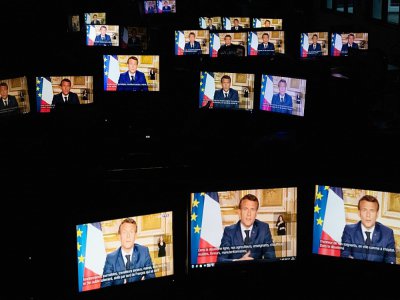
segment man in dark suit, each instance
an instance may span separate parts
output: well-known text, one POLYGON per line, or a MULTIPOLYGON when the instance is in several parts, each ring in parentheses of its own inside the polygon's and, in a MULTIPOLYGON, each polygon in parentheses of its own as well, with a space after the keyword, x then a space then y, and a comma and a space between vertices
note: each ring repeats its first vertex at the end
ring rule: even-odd
POLYGON ((231 35, 227 34, 224 38, 224 45, 223 45, 219 48, 217 56, 219 57, 224 56, 237 56, 237 46, 233 44, 232 45, 231 38, 232 40, 231 35))
POLYGON ((307 57, 323 56, 322 55, 322 49, 320 44, 318 43, 317 42, 318 38, 317 34, 313 34, 312 39, 312 44, 310 44, 308 48, 308 52, 307 57))
POLYGON ((357 50, 358 50, 358 44, 354 42, 354 38, 355 38, 353 33, 350 33, 348 36, 348 42, 342 45, 341 54, 341 56, 348 56, 352 51, 357 50))
POLYGON ((221 81, 222 89, 218 90, 215 91, 214 96, 213 107, 215 108, 232 109, 238 109, 239 107, 239 100, 238 91, 234 90, 235 89, 230 88, 231 84, 231 80, 230 76, 226 75, 222 76, 221 81))
POLYGON ((6 113, 18 113, 19 111, 19 106, 15 96, 9 95, 8 92, 8 87, 7 83, 1 81, 0 86, 0 93, 1 97, 0 106, 0 112, 1 114, 6 113))
POLYGON ((377 199, 370 195, 365 195, 358 201, 358 213, 361 219, 358 223, 345 226, 342 237, 342 244, 341 257, 345 257, 350 258, 378 262, 383 262, 392 264, 396 264, 396 250, 393 230, 376 221, 379 210, 379 203, 377 199))
POLYGON ((137 225, 135 220, 131 218, 127 218, 122 221, 119 227, 118 232, 121 242, 121 246, 116 250, 107 255, 103 271, 103 276, 101 284, 102 288, 107 286, 118 285, 134 282, 146 279, 155 278, 152 260, 148 248, 144 246, 134 243, 136 238, 137 230, 137 225), (115 277, 119 277, 123 274, 125 278, 114 279, 115 277))
POLYGON ((100 28, 100 34, 95 37, 94 46, 112 46, 112 43, 110 35, 106 34, 107 30, 107 27, 103 25, 100 28))
POLYGON ((212 18, 208 18, 208 26, 205 28, 211 31, 215 31, 216 30, 216 26, 212 24, 213 22, 212 18))
POLYGON ((147 12, 149 14, 153 14, 157 12, 155 6, 155 2, 157 1, 148 1, 147 12))
POLYGON ((262 38, 263 42, 258 45, 257 50, 258 55, 274 55, 275 53, 274 43, 269 42, 269 34, 267 33, 263 33, 262 38))
POLYGON ((167 1, 164 1, 163 4, 162 9, 162 13, 169 13, 173 10, 171 10, 171 6, 169 6, 167 1))
POLYGON ((134 56, 130 56, 127 61, 128 67, 128 71, 120 74, 117 87, 117 91, 148 91, 148 87, 146 79, 144 73, 137 70, 138 66, 138 58, 134 56))
POLYGON ((95 14, 94 13, 93 18, 91 22, 91 25, 100 25, 101 23, 97 18, 97 14, 95 14))
POLYGON ((279 93, 273 95, 272 100, 271 107, 271 111, 274 112, 289 114, 292 114, 293 100, 291 96, 286 93, 286 91, 287 85, 286 80, 282 79, 278 82, 279 93))
POLYGON ((202 54, 202 52, 200 44, 198 41, 195 41, 195 34, 194 32, 190 32, 189 35, 189 42, 185 43, 184 50, 184 55, 198 55, 202 54))
POLYGON ((261 259, 275 260, 276 258, 272 237, 268 224, 256 219, 259 203, 258 199, 255 195, 247 194, 239 200, 239 214, 240 220, 235 224, 225 227, 222 239, 221 238, 220 250, 218 255, 217 262, 227 262, 248 260, 261 259))
POLYGON ((62 92, 53 96, 52 104, 52 108, 56 108, 67 105, 71 105, 80 104, 78 96, 76 93, 70 91, 71 87, 71 82, 68 78, 63 78, 60 84, 62 92))
POLYGON ((236 17, 234 20, 234 24, 232 28, 232 30, 237 31, 242 30, 243 28, 243 27, 239 25, 239 21, 236 17))

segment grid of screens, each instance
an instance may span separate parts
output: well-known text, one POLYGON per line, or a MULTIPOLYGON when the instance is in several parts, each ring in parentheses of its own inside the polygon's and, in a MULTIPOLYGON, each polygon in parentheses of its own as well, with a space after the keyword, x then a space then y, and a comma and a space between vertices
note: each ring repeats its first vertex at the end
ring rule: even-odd
POLYGON ((144 10, 145 14, 163 14, 176 13, 176 1, 174 0, 160 0, 156 1, 144 1, 144 10))
POLYGON ((237 31, 250 28, 259 29, 282 30, 282 19, 270 18, 251 18, 251 22, 249 17, 199 17, 199 25, 201 29, 214 30, 232 30, 237 31))
POLYGON ((296 220, 297 210, 297 188, 279 188, 275 189, 263 189, 191 193, 190 230, 190 268, 213 267, 223 264, 246 260, 263 261, 289 260, 296 258, 297 224, 296 220))
POLYGON ((199 108, 216 109, 252 110, 254 101, 254 74, 235 73, 211 72, 203 71, 200 75, 199 108))
POLYGON ((88 104, 93 103, 93 76, 51 76, 49 77, 36 77, 36 98, 37 112, 43 113, 47 113, 54 109, 65 107, 69 107, 81 104, 88 104))
POLYGON ((0 80, 0 97, 1 95, 0 104, 0 116, 13 115, 22 113, 23 114, 30 112, 30 107, 28 90, 27 81, 26 77, 19 77, 17 78, 13 78, 0 80))
POLYGON ((173 252, 173 240, 172 211, 138 216, 129 216, 124 218, 76 225, 77 247, 77 255, 78 291, 80 292, 98 289, 111 286, 127 284, 144 280, 174 275, 173 252))
POLYGON ((104 73, 104 91, 131 92, 140 92, 159 91, 160 77, 159 60, 159 56, 155 55, 103 55, 104 73))
POLYGON ((314 205, 313 246, 313 253, 317 254, 383 263, 400 264, 400 249, 395 247, 395 241, 399 239, 398 229, 400 225, 398 209, 400 194, 379 191, 323 186, 316 186, 314 205))

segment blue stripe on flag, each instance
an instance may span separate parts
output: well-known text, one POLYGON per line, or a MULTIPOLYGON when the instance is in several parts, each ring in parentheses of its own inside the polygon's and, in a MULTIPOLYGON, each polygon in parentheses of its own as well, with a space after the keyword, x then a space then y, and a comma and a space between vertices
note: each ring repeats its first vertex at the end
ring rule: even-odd
POLYGON ((318 253, 320 246, 320 241, 322 233, 323 227, 323 221, 324 223, 326 209, 329 190, 329 188, 325 186, 318 186, 317 194, 316 195, 314 205, 314 212, 313 235, 313 253, 318 254, 318 253), (322 225, 317 223, 320 222, 320 224, 322 219, 322 225))
POLYGON ((198 258, 198 252, 200 241, 201 230, 203 214, 204 202, 205 193, 195 193, 194 196, 191 211, 191 224, 190 228, 191 232, 190 231, 191 241, 191 264, 197 264, 198 258), (197 234, 195 231, 195 228, 199 228, 200 226, 200 230, 197 234))
POLYGON ((83 283, 85 266, 86 254, 87 231, 87 224, 81 224, 83 225, 78 225, 76 226, 77 238, 77 253, 78 275, 78 286, 79 292, 81 292, 83 288, 83 283), (81 256, 81 261, 80 259, 81 256))
POLYGON ((108 78, 110 63, 110 55, 105 55, 103 56, 104 60, 104 89, 102 90, 106 91, 107 89, 108 78))
POLYGON ((36 81, 37 87, 36 92, 36 96, 37 112, 40 112, 41 104, 41 97, 43 89, 43 77, 37 77, 37 83, 36 81))

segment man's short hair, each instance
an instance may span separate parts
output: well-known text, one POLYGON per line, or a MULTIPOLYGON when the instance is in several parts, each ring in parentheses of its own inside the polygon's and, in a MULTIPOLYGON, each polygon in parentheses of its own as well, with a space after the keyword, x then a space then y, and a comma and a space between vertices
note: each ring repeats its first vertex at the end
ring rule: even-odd
POLYGON ((377 210, 379 211, 379 204, 378 199, 371 195, 365 195, 359 199, 358 206, 358 210, 360 210, 360 205, 361 201, 366 201, 374 203, 377 203, 377 208, 378 206, 377 210))
POLYGON ((132 59, 136 61, 137 63, 138 64, 139 64, 138 59, 138 58, 134 56, 130 56, 127 60, 127 64, 129 64, 129 60, 132 59))
POLYGON ((223 75, 221 78, 221 84, 223 80, 224 79, 228 79, 231 83, 231 77, 228 75, 223 75))
POLYGON ((238 22, 240 21, 236 18, 233 20, 238 22))
POLYGON ((259 207, 259 201, 257 197, 255 195, 251 194, 247 194, 241 198, 239 202, 239 209, 241 209, 241 207, 242 201, 247 200, 255 202, 257 202, 257 211, 259 207))
POLYGON ((271 24, 270 20, 265 20, 264 24, 268 22, 270 24, 271 24))
POLYGON ((266 35, 267 35, 269 39, 269 34, 268 33, 264 33, 263 32, 262 37, 266 35))
POLYGON ((287 85, 287 83, 285 79, 281 79, 280 81, 279 79, 278 85, 278 87, 280 83, 285 83, 286 87, 287 85))
POLYGON ((61 80, 60 86, 62 86, 63 81, 64 82, 68 82, 70 85, 71 87, 71 81, 67 78, 65 78, 61 80))
POLYGON ((318 38, 318 35, 317 34, 313 34, 312 39, 314 36, 318 38))
POLYGON ((225 35, 224 39, 227 38, 227 37, 232 38, 230 34, 226 34, 228 35, 225 35))
POLYGON ((348 34, 348 37, 352 36, 354 38, 355 37, 353 33, 349 33, 351 34, 348 34))
POLYGON ((107 30, 107 27, 104 25, 103 24, 100 28, 100 31, 103 27, 104 28, 107 30))
POLYGON ((97 18, 97 14, 94 14, 93 17, 95 17, 96 16, 97 18))
POLYGON ((194 32, 190 32, 189 35, 190 38, 190 34, 191 35, 195 36, 195 33, 194 32))
POLYGON ((8 90, 8 86, 6 82, 1 82, 0 85, 0 87, 3 86, 7 88, 8 90))
POLYGON ((118 234, 120 234, 120 229, 123 224, 127 223, 135 225, 135 232, 137 232, 137 225, 136 221, 132 218, 126 218, 120 223, 118 231, 118 234))

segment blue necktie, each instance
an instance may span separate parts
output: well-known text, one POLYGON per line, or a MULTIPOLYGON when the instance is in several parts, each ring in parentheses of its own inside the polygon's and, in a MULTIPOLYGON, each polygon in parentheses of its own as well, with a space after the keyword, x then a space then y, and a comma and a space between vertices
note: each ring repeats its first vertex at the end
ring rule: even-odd
POLYGON ((125 266, 127 271, 130 267, 130 256, 132 255, 125 255, 125 256, 127 260, 126 265, 125 266))

